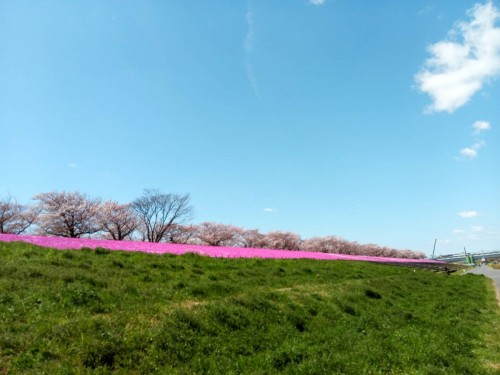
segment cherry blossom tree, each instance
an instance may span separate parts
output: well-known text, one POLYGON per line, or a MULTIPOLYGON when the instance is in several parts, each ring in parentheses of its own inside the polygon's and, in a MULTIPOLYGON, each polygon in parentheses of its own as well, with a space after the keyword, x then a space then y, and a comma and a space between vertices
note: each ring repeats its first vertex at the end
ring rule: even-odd
POLYGON ((420 259, 425 258, 425 254, 421 252, 415 252, 408 250, 399 250, 387 247, 383 247, 376 244, 360 244, 354 241, 348 241, 336 236, 327 236, 325 237, 315 237, 304 240, 301 246, 301 250, 312 251, 317 251, 329 253, 352 255, 359 255, 385 257, 404 258, 409 258, 420 259))
POLYGON ((139 222, 134 212, 128 204, 120 204, 115 201, 107 201, 102 204, 99 211, 98 220, 102 230, 106 232, 106 236, 114 240, 122 240, 131 236, 131 235, 138 226, 139 222))
POLYGON ((38 202, 38 206, 41 212, 38 222, 38 232, 42 234, 74 238, 78 238, 86 234, 90 235, 99 231, 101 227, 98 220, 99 214, 100 202, 100 198, 91 198, 79 192, 49 192, 36 195, 33 199, 38 202))
POLYGON ((422 259, 426 258, 426 255, 422 252, 418 251, 406 250, 400 250, 399 253, 399 257, 409 259, 422 259))
POLYGON ((346 246, 346 241, 338 237, 334 236, 328 236, 324 237, 315 237, 304 240, 301 246, 301 250, 312 251, 317 251, 327 253, 332 253, 341 254, 346 246))
POLYGON ((388 256, 389 252, 390 253, 389 249, 379 246, 375 244, 366 244, 362 245, 358 245, 358 251, 360 255, 376 256, 377 257, 388 256))
POLYGON ((167 230, 165 238, 167 242, 178 244, 186 244, 190 243, 193 238, 195 238, 197 231, 197 226, 193 225, 184 225, 174 224, 167 230))
POLYGON ((20 204, 10 195, 0 200, 0 233, 19 234, 23 233, 35 222, 39 215, 40 211, 37 207, 32 207, 20 204))
POLYGON ((243 229, 235 226, 217 223, 209 222, 202 222, 198 227, 196 237, 204 244, 212 246, 234 246, 238 245, 240 239, 239 237, 243 229))
POLYGON ((256 228, 251 230, 242 230, 241 235, 241 243, 242 247, 249 248, 265 248, 269 247, 268 243, 266 240, 266 236, 258 231, 256 228))
POLYGON ((273 231, 266 234, 265 238, 269 248, 283 250, 299 250, 302 241, 300 236, 292 232, 273 231))
POLYGON ((162 193, 156 189, 146 189, 141 197, 133 201, 131 205, 136 214, 139 221, 138 231, 140 232, 144 241, 155 242, 161 242, 165 237, 167 232, 173 224, 181 224, 192 217, 192 208, 189 203, 190 199, 190 195, 168 194, 162 193))

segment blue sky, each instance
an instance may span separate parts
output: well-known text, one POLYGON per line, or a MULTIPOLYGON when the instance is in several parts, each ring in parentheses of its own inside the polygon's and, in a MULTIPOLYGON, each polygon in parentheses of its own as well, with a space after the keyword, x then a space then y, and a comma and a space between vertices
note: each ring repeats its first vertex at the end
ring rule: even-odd
POLYGON ((196 222, 213 221, 257 229, 295 231, 304 237, 336 235, 349 240, 431 253, 434 239, 438 239, 436 253, 500 249, 500 81, 500 5, 498 1, 437 0, 362 2, 340 0, 158 1, 42 1, 5 0, 0 2, 0 130, 2 158, 0 196, 13 195, 20 203, 29 203, 34 194, 55 190, 78 191, 125 203, 141 195, 143 188, 157 188, 165 192, 191 193, 196 222))

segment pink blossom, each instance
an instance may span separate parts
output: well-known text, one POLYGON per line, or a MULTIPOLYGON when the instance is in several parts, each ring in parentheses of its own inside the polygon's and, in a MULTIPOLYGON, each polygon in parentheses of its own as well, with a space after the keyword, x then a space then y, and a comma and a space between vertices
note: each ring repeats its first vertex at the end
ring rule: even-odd
POLYGON ((24 235, 4 234, 0 234, 0 242, 11 242, 20 241, 44 247, 49 247, 59 249, 68 249, 95 248, 99 247, 111 250, 137 251, 146 253, 161 254, 174 254, 179 255, 187 253, 196 253, 203 256, 227 258, 262 258, 285 259, 301 259, 338 260, 365 261, 387 263, 443 263, 438 261, 417 259, 408 259, 385 257, 351 255, 324 253, 319 252, 263 249, 213 246, 179 244, 130 241, 121 241, 75 238, 53 237, 24 235))

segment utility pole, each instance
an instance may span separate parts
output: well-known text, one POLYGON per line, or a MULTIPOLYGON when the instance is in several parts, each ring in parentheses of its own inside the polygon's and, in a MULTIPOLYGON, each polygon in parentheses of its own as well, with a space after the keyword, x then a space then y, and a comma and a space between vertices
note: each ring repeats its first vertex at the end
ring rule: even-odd
POLYGON ((433 250, 431 259, 434 259, 435 250, 437 241, 437 239, 435 239, 434 246, 433 245, 433 250))

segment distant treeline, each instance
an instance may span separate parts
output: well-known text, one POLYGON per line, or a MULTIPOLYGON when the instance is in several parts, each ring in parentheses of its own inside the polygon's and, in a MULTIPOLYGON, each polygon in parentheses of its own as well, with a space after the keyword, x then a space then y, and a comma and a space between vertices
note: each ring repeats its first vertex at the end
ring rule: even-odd
POLYGON ((24 205, 17 202, 15 198, 9 196, 0 200, 0 233, 22 234, 27 233, 75 238, 86 237, 120 240, 138 240, 152 242, 164 242, 180 244, 193 244, 217 246, 314 251, 330 253, 405 258, 425 258, 425 254, 421 252, 394 249, 373 244, 361 244, 334 236, 318 237, 303 239, 297 233, 282 231, 274 231, 263 233, 256 229, 247 229, 231 225, 211 222, 205 222, 198 224, 185 224, 192 219, 193 211, 188 194, 163 193, 155 189, 146 189, 140 197, 127 204, 121 204, 113 200, 103 201, 99 198, 94 198, 79 192, 49 192, 39 194, 33 197, 34 205, 24 205))

